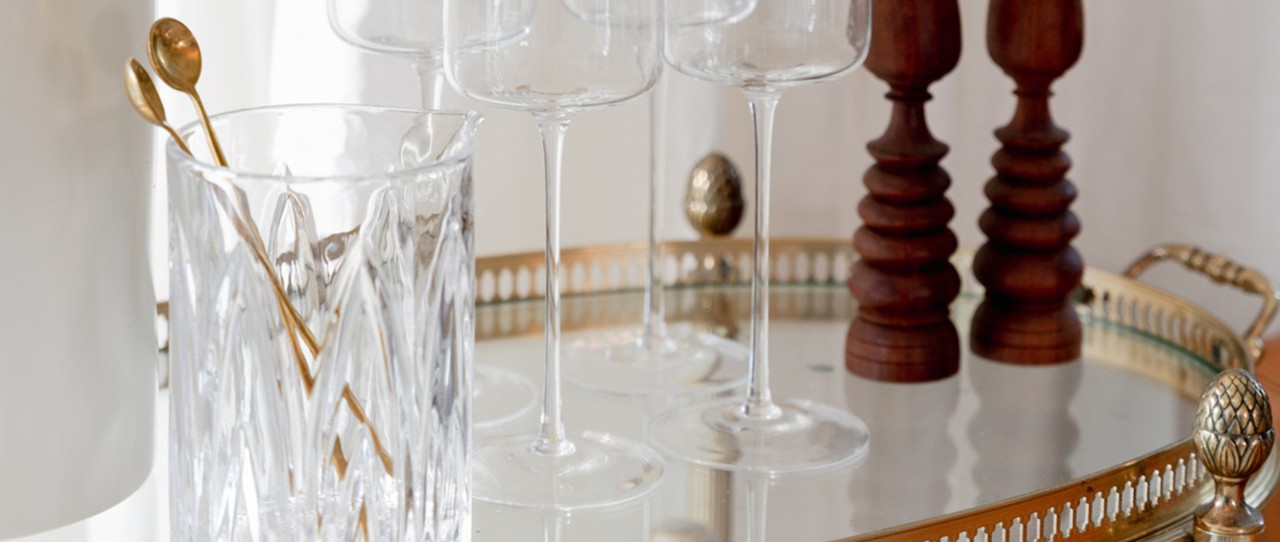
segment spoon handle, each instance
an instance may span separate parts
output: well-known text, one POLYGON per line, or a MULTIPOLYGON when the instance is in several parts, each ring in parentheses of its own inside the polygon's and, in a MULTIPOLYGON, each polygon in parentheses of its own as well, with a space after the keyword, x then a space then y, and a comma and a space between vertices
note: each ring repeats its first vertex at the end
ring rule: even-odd
POLYGON ((217 164, 226 168, 228 164, 218 139, 214 131, 202 101, 196 91, 193 89, 187 93, 193 101, 199 115, 201 124, 203 128, 214 158, 217 164))
POLYGON ((163 124, 161 127, 171 136, 179 148, 185 153, 190 156, 193 156, 192 152, 184 140, 174 128, 168 124, 163 124))

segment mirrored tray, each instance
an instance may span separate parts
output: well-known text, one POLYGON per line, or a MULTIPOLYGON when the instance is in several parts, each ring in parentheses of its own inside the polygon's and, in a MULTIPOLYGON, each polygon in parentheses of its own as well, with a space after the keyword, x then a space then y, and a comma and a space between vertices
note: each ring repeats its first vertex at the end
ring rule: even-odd
MULTIPOLYGON (((1199 395, 1210 378, 1225 367, 1251 367, 1252 356, 1240 338, 1212 315, 1163 291, 1115 275, 1089 270, 1076 298, 1085 329, 1082 360, 1053 366, 1019 366, 989 361, 965 352, 958 375, 924 385, 877 382, 851 375, 844 367, 845 335, 856 308, 844 284, 854 254, 846 240, 773 240, 775 281, 771 301, 771 350, 775 396, 807 398, 846 408, 865 420, 872 434, 869 457, 856 465, 814 474, 777 476, 728 473, 669 460, 661 487, 648 499, 618 508, 572 512, 516 510, 476 503, 476 542, 521 540, 594 541, 882 540, 1008 542, 1042 539, 1117 540, 1181 533, 1194 507, 1208 499, 1212 486, 1188 441, 1199 395)), ((477 365, 505 367, 540 382, 543 358, 542 252, 478 260, 477 365)), ((713 240, 667 244, 667 322, 741 341, 749 330, 749 240, 713 240)), ((566 342, 579 333, 640 323, 645 250, 642 245, 565 250, 564 323, 566 342)), ((649 418, 694 397, 620 398, 568 385, 564 397, 570 429, 603 431, 642 440, 649 418)), ((981 288, 968 274, 971 255, 963 252, 954 261, 966 279, 962 296, 952 307, 960 337, 967 337, 970 316, 981 298, 981 288)), ((1249 488, 1254 497, 1269 495, 1277 480, 1274 456, 1249 488)), ((536 413, 476 435, 477 439, 536 427, 536 413)))

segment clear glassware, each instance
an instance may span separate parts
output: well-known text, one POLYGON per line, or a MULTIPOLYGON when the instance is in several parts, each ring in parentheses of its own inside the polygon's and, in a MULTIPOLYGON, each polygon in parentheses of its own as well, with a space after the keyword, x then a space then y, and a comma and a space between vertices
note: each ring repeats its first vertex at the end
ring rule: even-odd
MULTIPOLYGON (((188 156, 169 142, 171 266, 171 530, 174 541, 417 540, 467 540, 470 534, 470 380, 474 341, 474 269, 470 156, 479 114, 416 111, 354 106, 288 106, 247 110, 213 117, 230 165, 228 169, 188 156)), ((183 131, 193 150, 206 148, 197 124, 183 131)))
POLYGON ((698 79, 738 87, 747 95, 755 128, 756 164, 752 314, 748 387, 746 397, 689 405, 658 416, 650 426, 649 442, 670 456, 717 468, 764 472, 783 472, 822 468, 854 460, 866 454, 868 438, 865 424, 855 416, 838 408, 801 400, 774 400, 770 391, 768 350, 769 210, 771 141, 774 113, 783 89, 828 80, 848 73, 864 61, 870 41, 870 0, 777 0, 757 3, 748 15, 726 20, 697 16, 718 9, 722 0, 667 0, 665 55, 671 66, 698 79), (686 24, 689 19, 706 21, 700 24, 686 24))
POLYGON ((649 115, 650 123, 650 176, 647 261, 642 325, 588 333, 578 337, 565 349, 563 361, 565 380, 589 389, 622 395, 641 395, 721 392, 738 387, 745 382, 747 350, 740 344, 688 326, 668 327, 664 313, 665 286, 662 271, 662 232, 661 225, 665 160, 662 148, 666 124, 664 119, 666 86, 661 79, 651 95, 649 115))
POLYGON ((442 0, 327 0, 327 10, 330 26, 339 37, 350 44, 373 53, 401 56, 410 59, 419 78, 423 98, 422 102, 424 109, 432 110, 441 108, 444 80, 441 61, 443 49, 442 24, 442 0))
POLYGON ((574 114, 584 110, 622 103, 646 93, 658 78, 663 63, 660 52, 661 4, 659 0, 552 0, 445 0, 445 70, 450 85, 462 95, 497 107, 531 112, 539 128, 544 146, 546 193, 546 285, 545 378, 540 428, 538 433, 510 435, 478 444, 475 459, 476 498, 505 505, 570 509, 615 504, 642 496, 654 488, 664 469, 661 457, 646 446, 607 434, 588 432, 568 436, 564 427, 560 374, 561 341, 560 324, 560 192, 563 139, 574 114))
MULTIPOLYGON (((423 109, 440 110, 443 101, 444 79, 442 60, 443 50, 443 0, 327 0, 328 20, 333 31, 346 42, 371 53, 400 56, 410 60, 419 79, 423 109)), ((536 401, 536 392, 532 383, 516 373, 492 367, 476 366, 472 391, 474 395, 473 414, 476 429, 481 430, 496 427, 519 418, 532 409, 536 401)))
MULTIPOLYGON (((667 326, 664 307, 665 289, 662 260, 663 235, 661 227, 665 158, 662 145, 665 138, 665 105, 667 97, 665 79, 660 78, 650 96, 650 178, 646 274, 642 325, 587 333, 577 338, 565 348, 563 370, 566 381, 589 389, 620 395, 648 395, 722 392, 741 386, 746 381, 747 349, 741 344, 689 326, 667 326)), ((670 18, 673 24, 685 26, 737 20, 754 10, 755 0, 707 0, 697 9, 676 12, 670 18)), ((590 2, 566 0, 566 5, 581 18, 590 19, 590 2)))

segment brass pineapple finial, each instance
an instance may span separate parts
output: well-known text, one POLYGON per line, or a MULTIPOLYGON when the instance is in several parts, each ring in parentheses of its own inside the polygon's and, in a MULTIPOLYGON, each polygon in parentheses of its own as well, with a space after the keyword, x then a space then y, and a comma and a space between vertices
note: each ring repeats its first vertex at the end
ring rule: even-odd
POLYGON ((726 236, 736 228, 743 215, 745 204, 742 192, 741 176, 732 162, 722 154, 712 153, 700 160, 690 174, 685 201, 686 218, 701 235, 708 237, 726 236))
POLYGON ((1263 464, 1270 454, 1275 438, 1269 400, 1265 391, 1250 373, 1241 369, 1231 369, 1220 374, 1212 380, 1200 400, 1193 437, 1198 454, 1215 481, 1215 498, 1195 511, 1194 540, 1201 542, 1236 542, 1257 540, 1264 526, 1261 514, 1245 502, 1244 493, 1246 482, 1263 464))

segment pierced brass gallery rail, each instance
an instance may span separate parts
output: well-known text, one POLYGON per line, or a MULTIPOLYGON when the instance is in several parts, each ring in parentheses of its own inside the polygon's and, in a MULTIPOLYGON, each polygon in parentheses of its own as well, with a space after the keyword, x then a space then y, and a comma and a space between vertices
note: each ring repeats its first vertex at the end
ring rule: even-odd
MULTIPOLYGON (((879 540, 906 542, 1000 542, 1062 539, 1071 541, 1126 540, 1161 533, 1171 539, 1189 534, 1191 512, 1213 495, 1213 485, 1191 438, 1164 449, 1064 485, 984 507, 889 530, 848 538, 844 542, 879 540)), ((1205 364, 1195 371, 1169 364, 1151 367, 1122 355, 1101 355, 1107 363, 1118 364, 1163 382, 1188 397, 1198 397, 1215 373, 1230 368, 1252 369, 1258 350, 1246 345, 1235 332, 1206 310, 1163 291, 1114 274, 1091 269, 1087 271, 1075 306, 1083 319, 1143 334, 1187 353, 1205 364)), ((666 243, 662 256, 671 286, 706 286, 744 284, 749 280, 750 239, 720 239, 666 243)), ((565 250, 566 293, 585 294, 642 289, 644 245, 624 245, 565 250)), ((772 242, 776 282, 841 288, 855 256, 847 239, 777 239, 772 242)), ((541 252, 478 259, 477 300, 482 307, 540 298, 541 252)), ((543 325, 535 310, 525 315, 524 304, 510 307, 500 318, 478 318, 478 338, 536 333, 543 325)), ((576 321, 566 318, 565 329, 623 323, 635 317, 632 306, 594 312, 576 321)), ((1248 489, 1251 499, 1271 493, 1280 477, 1280 469, 1274 459, 1263 466, 1248 489)), ((791 317, 805 317, 850 310, 834 301, 824 306, 797 307, 791 317)), ((1247 291, 1269 291, 1271 285, 1250 277, 1248 288, 1243 280, 1227 281, 1247 291)), ((958 269, 971 269, 972 252, 962 251, 953 260, 958 269)), ((964 275, 964 292, 980 296, 982 288, 968 273, 964 275)), ((695 316, 676 307, 667 314, 674 320, 695 316)), ((1264 327, 1273 313, 1267 310, 1250 329, 1264 327)))
POLYGON ((1236 263, 1223 256, 1205 251, 1195 246, 1171 244, 1155 247, 1131 264, 1124 273, 1125 278, 1136 279, 1152 265, 1161 261, 1170 260, 1182 263, 1186 268, 1205 275, 1215 282, 1233 286, 1247 293, 1258 295, 1263 298, 1263 307, 1253 323, 1246 329, 1243 339, 1255 359, 1260 359, 1263 351, 1263 333, 1275 316, 1280 303, 1270 282, 1261 273, 1236 263))
MULTIPOLYGON (((1186 538, 1192 532, 1192 511, 1215 494, 1211 474, 1200 462, 1204 455, 1189 438, 1161 450, 1061 486, 971 510, 902 527, 849 538, 843 542, 875 540, 910 542, 1004 542, 1060 539, 1072 541, 1123 540, 1152 536, 1164 539, 1186 538)), ((1129 358, 1122 353, 1093 352, 1104 360, 1163 382, 1189 398, 1199 397, 1216 373, 1229 369, 1253 369, 1257 349, 1247 344, 1229 327, 1203 308, 1155 288, 1115 274, 1089 269, 1075 300, 1082 319, 1102 324, 1100 334, 1111 328, 1142 334, 1168 347, 1179 349, 1202 364, 1194 368, 1129 358)), ((481 258, 477 260, 478 339, 538 333, 542 324, 537 303, 517 303, 539 299, 542 252, 481 258)), ((662 254, 670 286, 744 285, 749 279, 750 239, 718 239, 667 243, 662 254)), ((565 249, 566 293, 589 294, 643 289, 644 244, 565 249)), ((842 288, 855 253, 846 239, 777 239, 772 241, 776 282, 830 288, 842 288)), ((1221 258, 1194 249, 1187 266, 1250 291, 1273 291, 1264 278, 1216 264, 1221 258)), ((824 295, 808 306, 773 306, 778 318, 823 318, 835 314, 853 314, 848 296, 824 295)), ((634 321, 637 306, 621 305, 575 316, 571 310, 566 312, 565 330, 634 321)), ((1252 500, 1270 494, 1280 479, 1280 463, 1273 457, 1254 476, 1245 494, 1252 500)), ((1133 277, 1151 264, 1179 251, 1157 248, 1128 271, 1133 277)), ((675 305, 667 313, 674 320, 705 316, 706 307, 675 305)), ((981 286, 966 273, 963 288, 967 295, 981 295, 981 286)), ((972 252, 960 252, 953 260, 958 269, 969 269, 972 252)), ((1274 312, 1265 309, 1250 329, 1261 329, 1274 312)))

